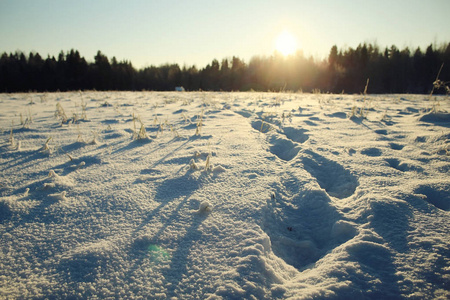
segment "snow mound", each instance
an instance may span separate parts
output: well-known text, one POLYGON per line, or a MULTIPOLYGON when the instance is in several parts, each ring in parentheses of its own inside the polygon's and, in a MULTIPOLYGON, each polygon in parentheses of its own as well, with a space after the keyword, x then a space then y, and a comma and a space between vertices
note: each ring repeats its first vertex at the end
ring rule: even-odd
POLYGON ((199 206, 198 212, 201 213, 206 213, 211 212, 212 208, 211 204, 209 202, 205 201, 203 202, 201 202, 199 206))
POLYGON ((440 125, 441 125, 445 124, 448 128, 450 125, 450 113, 429 113, 420 117, 419 120, 420 121, 428 123, 436 123, 440 125))
POLYGON ((115 261, 119 259, 116 255, 115 248, 111 242, 105 241, 98 241, 100 242, 95 242, 88 245, 83 245, 65 253, 61 259, 58 268, 61 273, 71 281, 78 282, 95 282, 99 274, 109 269, 111 270, 111 266, 115 261))
POLYGON ((215 165, 212 169, 212 172, 215 173, 221 173, 226 172, 226 170, 223 166, 219 165, 216 166, 215 165))
MULTIPOLYGON (((67 176, 58 175, 54 170, 50 170, 47 178, 43 180, 43 184, 42 188, 45 189, 58 187, 59 188, 69 188, 75 186, 75 182, 74 181, 70 176, 66 175, 67 176)), ((80 167, 85 165, 86 164, 81 164, 80 167)))
POLYGON ((14 202, 9 199, 1 199, 0 202, 0 223, 8 219, 13 215, 14 209, 14 202))
POLYGON ((357 230, 355 227, 355 225, 347 221, 341 220, 337 220, 333 225, 331 229, 331 237, 336 240, 339 241, 344 241, 348 240, 352 238, 357 234, 357 230))
POLYGON ((55 200, 60 201, 65 201, 67 200, 66 195, 66 191, 62 191, 61 193, 49 194, 49 197, 55 200))

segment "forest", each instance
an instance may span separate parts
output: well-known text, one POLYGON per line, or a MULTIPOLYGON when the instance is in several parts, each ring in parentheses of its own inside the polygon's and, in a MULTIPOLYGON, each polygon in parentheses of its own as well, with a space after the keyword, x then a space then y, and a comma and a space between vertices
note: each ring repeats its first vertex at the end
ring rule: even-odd
MULTIPOLYGON (((0 60, 0 92, 4 93, 33 91, 40 92, 83 90, 173 91, 178 86, 182 86, 188 91, 290 91, 344 93, 362 93, 369 78, 368 92, 373 94, 388 93, 410 93, 423 94, 431 91, 438 75, 440 80, 448 86, 446 81, 450 80, 450 43, 438 46, 431 44, 423 51, 419 48, 412 50, 407 47, 402 50, 393 45, 381 50, 377 45, 364 43, 355 48, 338 49, 337 45, 331 48, 327 59, 320 60, 305 56, 301 51, 286 57, 276 52, 270 56, 253 56, 248 63, 236 56, 220 60, 213 59, 211 63, 200 69, 195 66, 180 66, 176 64, 165 64, 137 69, 127 60, 118 61, 115 57, 109 58, 99 50, 92 61, 86 60, 77 50, 61 51, 57 58, 51 55, 44 59, 39 53, 32 52, 27 55, 19 51, 12 53, 2 53, 0 60)), ((439 93, 446 93, 445 88, 433 91, 439 93)))

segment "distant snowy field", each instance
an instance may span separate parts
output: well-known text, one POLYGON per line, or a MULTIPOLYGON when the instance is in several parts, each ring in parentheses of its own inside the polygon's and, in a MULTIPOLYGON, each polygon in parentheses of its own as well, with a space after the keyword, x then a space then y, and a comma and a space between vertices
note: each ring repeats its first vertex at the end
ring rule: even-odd
POLYGON ((75 92, 43 94, 0 94, 0 236, 0 298, 7 299, 93 299, 98 298, 187 299, 449 299, 450 293, 450 99, 444 96, 402 95, 344 95, 280 93, 134 92, 75 92))

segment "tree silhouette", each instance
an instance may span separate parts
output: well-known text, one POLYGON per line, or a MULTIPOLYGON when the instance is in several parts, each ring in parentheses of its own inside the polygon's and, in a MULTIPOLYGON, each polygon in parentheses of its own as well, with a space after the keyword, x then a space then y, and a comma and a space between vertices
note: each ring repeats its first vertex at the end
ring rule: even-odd
MULTIPOLYGON (((186 90, 237 91, 255 90, 260 91, 300 90, 308 92, 318 89, 335 93, 363 93, 367 78, 370 78, 369 93, 429 93, 440 67, 444 63, 439 79, 448 81, 450 76, 450 43, 439 46, 429 45, 424 53, 419 47, 412 52, 409 48, 399 49, 394 45, 381 51, 377 45, 364 43, 354 48, 339 49, 336 45, 332 46, 326 60, 319 61, 305 57, 301 51, 286 57, 276 53, 267 57, 253 56, 248 64, 238 57, 225 58, 220 62, 215 58, 206 67, 199 69, 195 66, 184 66, 180 68, 178 64, 165 64, 136 70, 129 61, 119 61, 114 57, 110 59, 99 50, 94 57, 94 62, 88 62, 78 51, 73 49, 65 53, 61 51, 56 58, 49 56, 44 60, 39 53, 30 52, 28 56, 19 51, 10 54, 4 53, 0 55, 0 92, 52 91, 85 90, 151 90, 172 91, 177 86, 183 86, 186 90)), ((445 89, 435 91, 445 93, 445 89)))

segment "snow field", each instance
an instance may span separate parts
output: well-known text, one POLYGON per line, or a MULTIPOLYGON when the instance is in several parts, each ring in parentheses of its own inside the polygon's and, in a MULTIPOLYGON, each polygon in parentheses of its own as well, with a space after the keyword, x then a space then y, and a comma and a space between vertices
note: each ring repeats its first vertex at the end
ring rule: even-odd
POLYGON ((2 180, 0 187, 0 231, 1 235, 0 298, 59 298, 296 299, 329 298, 348 299, 447 298, 450 294, 449 182, 450 104, 445 96, 434 99, 418 95, 348 96, 344 95, 271 93, 226 93, 85 92, 69 93, 0 95, 0 144, 0 160, 2 180), (365 118, 351 111, 365 106, 365 118), (434 101, 440 101, 440 111, 432 112, 434 101), (20 114, 28 116, 33 121, 21 123, 20 114))

